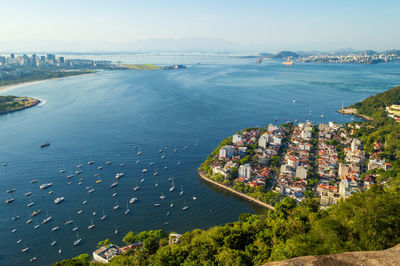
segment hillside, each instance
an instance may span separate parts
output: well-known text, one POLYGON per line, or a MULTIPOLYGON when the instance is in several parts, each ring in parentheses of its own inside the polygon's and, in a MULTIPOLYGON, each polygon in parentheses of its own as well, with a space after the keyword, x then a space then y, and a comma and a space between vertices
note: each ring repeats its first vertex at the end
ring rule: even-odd
POLYGON ((278 58, 280 59, 289 57, 296 58, 301 57, 298 54, 290 51, 282 51, 273 56, 273 58, 278 58))
POLYGON ((376 94, 378 95, 371 96, 361 102, 355 103, 350 107, 357 109, 357 113, 369 116, 374 118, 379 117, 385 116, 385 107, 395 104, 400 104, 400 85, 382 93, 376 94))
POLYGON ((381 251, 367 251, 351 252, 331 255, 311 256, 300 257, 278 262, 274 262, 265 264, 264 266, 280 266, 303 265, 359 265, 371 266, 382 265, 398 265, 400 258, 400 244, 392 248, 381 251))

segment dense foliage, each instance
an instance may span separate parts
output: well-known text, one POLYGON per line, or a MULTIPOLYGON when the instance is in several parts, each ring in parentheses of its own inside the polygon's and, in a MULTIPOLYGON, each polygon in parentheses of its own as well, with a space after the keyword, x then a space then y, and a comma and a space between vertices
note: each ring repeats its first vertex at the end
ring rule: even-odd
POLYGON ((355 103, 352 107, 356 108, 358 113, 369 116, 374 118, 386 116, 385 113, 385 107, 390 106, 394 104, 400 104, 400 85, 389 90, 366 99, 361 102, 355 103))
MULTIPOLYGON (((371 250, 377 250, 391 247, 400 242, 400 220, 398 214, 400 206, 400 195, 398 190, 391 190, 385 191, 382 186, 374 186, 364 193, 356 194, 344 202, 327 210, 320 210, 318 202, 311 199, 306 200, 297 206, 294 200, 286 198, 276 205, 275 210, 269 211, 265 216, 242 214, 237 222, 229 223, 223 226, 216 226, 206 230, 197 229, 183 234, 179 244, 167 245, 163 234, 151 232, 141 233, 141 240, 145 244, 143 248, 117 257, 111 260, 110 265, 243 265, 258 265, 270 261, 275 261, 299 256, 338 253, 348 251, 371 250), (165 241, 155 241, 159 235, 165 241)), ((55 265, 74 265, 67 263, 75 262, 77 258, 60 262, 55 265)))

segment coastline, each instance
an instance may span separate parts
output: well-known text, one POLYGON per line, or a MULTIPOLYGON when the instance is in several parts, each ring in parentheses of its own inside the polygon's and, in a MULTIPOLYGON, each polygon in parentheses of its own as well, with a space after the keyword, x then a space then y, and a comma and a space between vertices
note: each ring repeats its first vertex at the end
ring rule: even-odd
POLYGON ((374 120, 370 117, 365 115, 359 114, 358 114, 356 109, 352 108, 344 108, 337 111, 338 112, 342 114, 349 115, 353 115, 359 117, 368 121, 374 120))
POLYGON ((58 79, 68 78, 76 76, 86 75, 95 73, 97 72, 92 72, 94 73, 84 73, 73 75, 66 76, 62 77, 57 77, 42 79, 30 81, 20 82, 12 84, 1 86, 0 87, 0 93, 7 90, 10 90, 27 85, 36 84, 51 80, 58 79))
POLYGON ((272 210, 274 210, 274 207, 271 205, 267 203, 261 201, 243 193, 237 191, 229 187, 219 183, 207 177, 205 173, 201 171, 198 171, 198 176, 207 182, 217 186, 226 190, 243 198, 257 204, 258 205, 266 208, 272 210))

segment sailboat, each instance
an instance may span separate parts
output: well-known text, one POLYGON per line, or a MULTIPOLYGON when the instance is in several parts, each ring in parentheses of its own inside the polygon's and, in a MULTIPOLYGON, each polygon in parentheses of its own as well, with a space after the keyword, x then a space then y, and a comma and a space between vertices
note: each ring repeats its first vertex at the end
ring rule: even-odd
POLYGON ((66 225, 71 224, 75 221, 71 219, 71 215, 69 218, 70 219, 66 221, 65 224, 66 225))
POLYGON ((170 190, 171 193, 175 188, 174 184, 174 180, 172 177, 171 186, 169 190, 170 190))
POLYGON ((116 199, 115 204, 113 207, 114 210, 118 210, 119 208, 119 206, 116 199))
POLYGON ((22 241, 22 239, 20 239, 15 243, 20 244, 22 241))
POLYGON ((52 216, 49 216, 47 212, 47 216, 44 220, 43 218, 42 224, 48 223, 52 218, 52 216))
POLYGON ((114 234, 117 235, 118 233, 117 227, 115 226, 114 234))
POLYGON ((182 209, 183 210, 187 210, 189 208, 188 204, 187 206, 185 201, 184 204, 184 205, 182 209))
POLYGON ((130 211, 130 210, 128 206, 128 200, 127 203, 127 208, 125 212, 125 215, 128 215, 130 211))
POLYGON ((161 199, 165 199, 166 197, 162 192, 160 198, 161 199))
POLYGON ((34 205, 34 201, 33 203, 30 196, 30 201, 27 205, 27 207, 30 207, 34 205))
POLYGON ((66 172, 66 168, 65 170, 64 165, 61 170, 60 168, 60 173, 62 174, 66 172))
POLYGON ((77 231, 77 239, 78 240, 74 241, 73 245, 74 243, 74 246, 76 246, 80 244, 82 240, 83 239, 79 238, 79 235, 77 231))
POLYGON ((182 187, 181 185, 181 190, 179 194, 181 196, 182 196, 184 192, 182 187))
POLYGON ((129 202, 130 204, 134 204, 137 200, 137 198, 131 198, 129 202))
POLYGON ((105 214, 103 209, 103 214, 101 218, 100 219, 101 221, 105 220, 107 216, 105 214))
POLYGON ((92 229, 96 226, 95 225, 93 222, 93 218, 91 218, 91 223, 88 227, 88 229, 92 229))
POLYGON ((27 248, 25 243, 25 247, 26 248, 21 249, 22 254, 23 253, 27 252, 30 248, 28 246, 27 248))
POLYGON ((54 240, 51 242, 51 246, 54 246, 57 242, 54 240))
POLYGON ((157 177, 156 182, 154 186, 157 187, 158 187, 158 179, 157 177))
POLYGON ((170 207, 171 208, 174 206, 173 202, 171 202, 170 207))
POLYGON ((60 246, 58 252, 60 255, 62 252, 62 250, 60 246))

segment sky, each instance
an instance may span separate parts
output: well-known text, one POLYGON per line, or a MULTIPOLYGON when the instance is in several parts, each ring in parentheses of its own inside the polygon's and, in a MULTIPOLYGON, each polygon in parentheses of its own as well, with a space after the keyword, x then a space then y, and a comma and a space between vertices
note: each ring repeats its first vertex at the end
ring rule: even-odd
POLYGON ((151 49, 162 47, 164 40, 171 45, 180 41, 180 47, 188 46, 209 49, 214 49, 271 50, 327 50, 348 48, 381 50, 390 49, 400 49, 400 0, 363 1, 359 0, 273 0, 200 0, 196 1, 186 0, 149 0, 143 1, 129 0, 78 0, 0 0, 0 50, 15 48, 21 50, 43 49, 56 50, 93 50, 146 49, 150 43, 154 44, 151 49))

